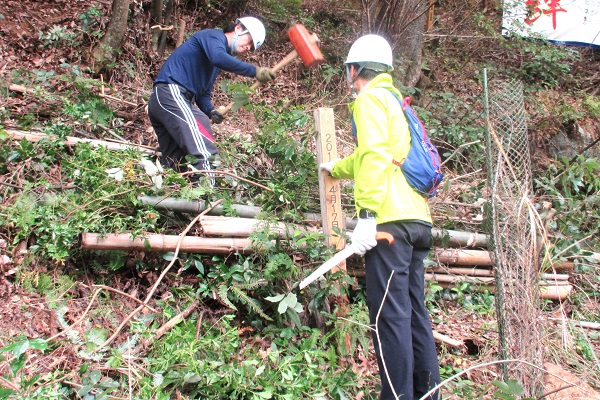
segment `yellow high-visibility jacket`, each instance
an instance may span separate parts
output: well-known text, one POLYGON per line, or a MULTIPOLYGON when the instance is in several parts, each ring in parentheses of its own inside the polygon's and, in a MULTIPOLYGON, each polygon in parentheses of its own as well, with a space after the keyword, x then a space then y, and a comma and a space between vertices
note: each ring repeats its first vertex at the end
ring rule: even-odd
POLYGON ((355 100, 349 105, 356 127, 356 146, 352 154, 334 164, 332 176, 338 178, 347 178, 355 180, 354 196, 357 213, 362 209, 368 209, 376 212, 376 220, 378 224, 394 221, 407 220, 420 220, 431 224, 432 220, 427 200, 409 186, 399 166, 393 163, 393 160, 403 161, 410 148, 410 133, 401 105, 392 92, 402 99, 401 93, 393 86, 392 77, 388 74, 379 74, 363 88, 355 100))

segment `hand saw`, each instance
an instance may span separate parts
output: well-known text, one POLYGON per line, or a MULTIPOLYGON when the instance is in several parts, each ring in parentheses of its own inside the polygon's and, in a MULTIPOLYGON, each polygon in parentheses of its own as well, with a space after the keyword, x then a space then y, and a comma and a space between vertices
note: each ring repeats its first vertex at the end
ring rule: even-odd
MULTIPOLYGON (((356 249, 351 243, 342 250, 338 252, 332 257, 314 271, 307 277, 300 282, 299 287, 301 290, 307 286, 323 275, 337 265, 356 252, 356 249)), ((394 238, 390 233, 386 232, 377 232, 376 236, 376 240, 387 240, 390 245, 394 242, 394 238)))

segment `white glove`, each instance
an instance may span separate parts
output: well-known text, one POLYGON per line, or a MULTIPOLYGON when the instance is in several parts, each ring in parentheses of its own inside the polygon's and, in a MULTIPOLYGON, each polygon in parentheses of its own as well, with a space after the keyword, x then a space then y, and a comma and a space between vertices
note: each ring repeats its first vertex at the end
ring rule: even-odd
POLYGON ((377 245, 376 234, 377 234, 376 225, 376 218, 359 218, 356 226, 351 236, 351 243, 356 249, 356 254, 363 255, 369 250, 377 245))
POLYGON ((341 158, 336 158, 326 162, 322 163, 319 165, 319 169, 325 171, 329 172, 331 174, 333 168, 336 162, 337 163, 340 159, 341 158))

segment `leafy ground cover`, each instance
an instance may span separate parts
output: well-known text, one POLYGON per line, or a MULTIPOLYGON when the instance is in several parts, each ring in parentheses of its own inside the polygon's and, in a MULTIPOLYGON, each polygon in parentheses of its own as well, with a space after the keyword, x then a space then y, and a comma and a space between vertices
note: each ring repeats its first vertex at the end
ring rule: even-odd
MULTIPOLYGON (((0 47, 2 83, 0 167, 0 310, 0 397, 29 398, 297 398, 376 399, 376 365, 369 337, 362 278, 338 275, 341 288, 331 280, 300 293, 292 285, 332 254, 318 232, 277 241, 269 228, 255 232, 251 239, 260 250, 250 254, 213 255, 81 250, 78 242, 83 232, 147 234, 157 233, 201 235, 201 228, 186 215, 158 211, 139 202, 141 194, 219 200, 229 216, 235 203, 260 205, 264 221, 304 222, 305 212, 319 212, 312 115, 315 106, 334 107, 342 154, 351 151, 346 105, 348 101, 341 62, 357 30, 354 11, 335 3, 245 3, 246 11, 265 15, 271 32, 284 32, 289 19, 296 19, 319 33, 328 62, 317 70, 307 70, 297 63, 280 74, 275 84, 247 94, 242 81, 224 73, 215 94, 215 104, 227 104, 232 97, 248 103, 215 128, 220 147, 219 168, 227 172, 214 188, 192 188, 184 177, 165 171, 157 174, 155 157, 137 150, 111 151, 86 144, 64 145, 66 136, 119 140, 152 148, 157 145, 143 108, 162 59, 148 49, 148 2, 132 3, 129 28, 117 65, 101 76, 87 71, 87 50, 99 37, 107 22, 108 2, 7 1, 0 5, 2 43, 0 47), (40 131, 52 137, 38 142, 9 139, 7 130, 40 131), (178 324, 168 322, 181 315, 186 315, 178 324)), ((436 7, 436 23, 426 39, 424 76, 416 87, 403 90, 412 95, 435 143, 443 150, 448 182, 432 204, 437 227, 483 232, 481 200, 487 197, 483 143, 481 69, 486 66, 495 77, 513 76, 525 82, 539 208, 551 241, 550 258, 576 262, 571 278, 577 289, 565 303, 544 303, 547 320, 547 361, 563 368, 552 372, 577 385, 555 398, 595 395, 585 384, 600 387, 599 340, 597 332, 554 320, 600 321, 598 203, 600 184, 597 146, 583 150, 599 136, 598 53, 590 49, 565 48, 523 39, 498 37, 500 9, 491 3, 448 2, 436 7)), ((443 387, 446 398, 521 398, 519 382, 503 382, 495 366, 473 368, 498 359, 493 292, 466 284, 448 290, 430 282, 427 298, 436 331, 465 342, 462 348, 438 345, 443 378, 461 374, 443 387)), ((217 7, 181 2, 174 15, 197 29, 231 19, 229 2, 217 7)), ((264 50, 249 61, 272 66, 289 50, 283 34, 269 36, 264 50)), ((351 186, 344 186, 344 208, 352 216, 351 186)))

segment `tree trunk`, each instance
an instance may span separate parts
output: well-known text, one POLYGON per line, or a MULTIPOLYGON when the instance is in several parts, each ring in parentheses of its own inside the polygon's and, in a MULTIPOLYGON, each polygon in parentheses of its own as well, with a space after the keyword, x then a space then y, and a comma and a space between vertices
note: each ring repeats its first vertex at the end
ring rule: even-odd
MULTIPOLYGON (((165 29, 161 31, 160 39, 158 47, 158 54, 161 59, 165 50, 166 42, 169 32, 170 31, 165 29)), ((166 8, 165 12, 164 21, 165 28, 169 26, 171 22, 171 16, 173 9, 173 0, 169 0, 166 4, 166 8)))
POLYGON ((120 49, 127 27, 127 22, 130 4, 131 0, 113 0, 110 21, 107 28, 106 33, 98 45, 92 50, 93 70, 97 73, 103 70, 116 60, 116 52, 120 49))
POLYGON ((429 5, 429 0, 362 0, 362 23, 363 33, 369 33, 378 34, 388 39, 394 51, 395 59, 396 75, 404 86, 415 86, 420 77, 422 60, 422 47, 426 16, 429 5))
POLYGON ((185 33, 186 21, 180 18, 179 22, 178 27, 176 45, 174 46, 179 47, 184 41, 185 37, 185 33))
POLYGON ((163 0, 152 0, 150 18, 151 40, 151 44, 152 50, 157 51, 158 49, 159 39, 161 35, 162 30, 160 28, 162 22, 162 18, 163 0))

